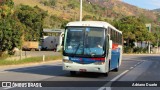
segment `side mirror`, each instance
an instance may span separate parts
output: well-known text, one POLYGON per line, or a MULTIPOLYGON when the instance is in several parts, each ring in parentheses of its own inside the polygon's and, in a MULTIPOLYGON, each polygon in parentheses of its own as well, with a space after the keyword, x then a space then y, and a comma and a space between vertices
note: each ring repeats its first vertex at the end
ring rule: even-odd
POLYGON ((109 40, 109 48, 112 49, 112 40, 109 40))
POLYGON ((61 39, 62 43, 61 41, 61 46, 65 45, 64 44, 64 34, 62 34, 61 37, 62 37, 61 39))

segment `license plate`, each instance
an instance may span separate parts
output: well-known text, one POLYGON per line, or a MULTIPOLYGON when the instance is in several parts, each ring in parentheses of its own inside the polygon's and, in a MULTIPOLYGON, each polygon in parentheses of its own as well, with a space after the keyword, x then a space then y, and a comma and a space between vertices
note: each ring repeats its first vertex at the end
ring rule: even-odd
POLYGON ((80 72, 86 72, 88 70, 84 69, 79 69, 80 72))

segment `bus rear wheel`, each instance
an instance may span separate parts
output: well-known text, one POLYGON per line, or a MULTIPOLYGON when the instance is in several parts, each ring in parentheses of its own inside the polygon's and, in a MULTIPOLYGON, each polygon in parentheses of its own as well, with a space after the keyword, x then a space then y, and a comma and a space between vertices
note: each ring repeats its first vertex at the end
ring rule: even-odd
POLYGON ((112 71, 118 72, 119 70, 118 66, 117 68, 116 68, 112 71))
POLYGON ((72 76, 76 75, 76 71, 70 71, 70 75, 72 76))

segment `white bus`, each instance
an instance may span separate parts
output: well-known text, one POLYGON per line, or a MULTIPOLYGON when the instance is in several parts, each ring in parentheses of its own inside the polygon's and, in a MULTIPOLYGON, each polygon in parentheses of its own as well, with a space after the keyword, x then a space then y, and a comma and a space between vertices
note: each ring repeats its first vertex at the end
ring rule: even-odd
POLYGON ((77 22, 69 22, 66 27, 64 35, 64 39, 63 58, 63 70, 67 70, 70 71, 71 76, 72 75, 76 74, 76 72, 92 72, 105 73, 107 76, 109 72, 111 70, 119 71, 118 70, 118 69, 121 63, 122 57, 122 32, 118 30, 107 22, 97 21, 79 21, 77 22))

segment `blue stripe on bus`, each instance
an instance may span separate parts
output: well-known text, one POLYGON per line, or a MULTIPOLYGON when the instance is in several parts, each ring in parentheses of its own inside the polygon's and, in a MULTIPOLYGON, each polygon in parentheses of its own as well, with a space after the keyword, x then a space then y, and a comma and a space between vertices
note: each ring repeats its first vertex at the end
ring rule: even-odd
POLYGON ((77 63, 84 64, 89 64, 97 62, 104 62, 105 60, 105 58, 85 58, 73 57, 69 57, 69 61, 70 60, 77 63))
MULTIPOLYGON (((119 61, 120 55, 120 48, 112 50, 111 55, 110 68, 111 70, 116 68, 119 61)), ((70 59, 73 63, 74 62, 82 64, 89 64, 97 62, 105 62, 101 60, 95 60, 92 58, 87 58, 73 57, 69 57, 69 61, 70 59)))

